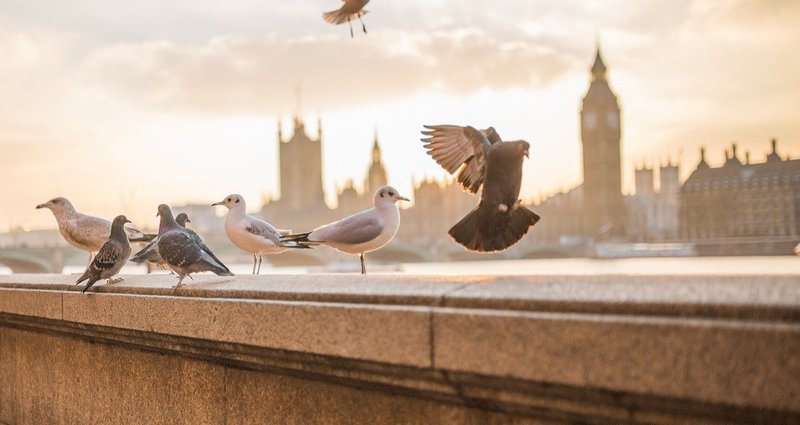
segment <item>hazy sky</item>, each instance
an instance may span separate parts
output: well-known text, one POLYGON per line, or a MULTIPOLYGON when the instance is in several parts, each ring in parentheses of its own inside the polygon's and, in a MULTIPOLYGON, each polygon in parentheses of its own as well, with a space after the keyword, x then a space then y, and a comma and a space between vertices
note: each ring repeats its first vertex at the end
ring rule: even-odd
POLYGON ((532 159, 526 162, 523 196, 533 197, 571 187, 582 181, 578 115, 580 101, 587 88, 597 33, 600 37, 611 84, 622 104, 625 191, 630 193, 633 165, 680 158, 684 178, 697 162, 699 145, 706 146, 711 164, 723 162, 723 151, 733 140, 756 161, 762 161, 774 136, 783 155, 800 156, 800 2, 793 0, 664 0, 568 1, 372 0, 365 18, 370 33, 350 39, 347 27, 325 24, 319 13, 340 6, 337 0, 271 1, 220 1, 0 0, 0 231, 12 226, 53 227, 52 215, 32 207, 57 195, 70 197, 80 210, 110 217, 122 211, 144 224, 154 224, 157 203, 211 202, 233 192, 244 194, 252 210, 260 206, 263 193, 277 193, 276 120, 282 115, 287 133, 295 106, 295 86, 302 85, 302 110, 313 133, 318 115, 322 118, 324 134, 324 173, 329 194, 350 177, 360 182, 366 172, 374 128, 378 128, 391 184, 408 193, 414 177, 444 175, 422 150, 418 132, 424 122, 494 126, 505 139, 523 138, 532 143, 532 159))

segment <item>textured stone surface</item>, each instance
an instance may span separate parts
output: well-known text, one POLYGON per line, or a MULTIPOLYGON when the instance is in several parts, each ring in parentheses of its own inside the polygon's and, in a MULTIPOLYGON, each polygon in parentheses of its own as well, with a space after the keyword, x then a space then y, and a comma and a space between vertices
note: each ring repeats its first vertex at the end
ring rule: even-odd
POLYGON ((96 294, 66 293, 64 297, 64 320, 75 322, 243 344, 309 353, 424 367, 430 366, 429 343, 430 312, 428 308, 414 307, 375 306, 304 302, 235 300, 219 301, 194 298, 96 294))
POLYGON ((185 424, 222 424, 224 416, 224 368, 206 363, 101 344, 94 344, 72 338, 62 338, 28 332, 16 332, 18 341, 19 357, 19 370, 25 372, 17 375, 16 385, 18 393, 16 420, 8 422, 15 425, 32 424, 121 424, 144 423, 185 424))
POLYGON ((711 320, 648 318, 569 314, 468 311, 445 308, 434 312, 434 364, 436 368, 554 383, 643 394, 655 393, 673 397, 775 409, 799 409, 800 391, 796 378, 800 373, 800 326, 793 324, 768 324, 711 320))
POLYGON ((61 319, 61 292, 53 291, 28 291, 24 290, 0 288, 0 313, 6 313, 46 318, 57 319, 61 319))
POLYGON ((253 424, 278 423, 290 425, 299 424, 417 424, 421 425, 436 424, 493 425, 552 424, 546 421, 473 409, 430 401, 367 391, 315 381, 302 380, 277 375, 267 376, 255 372, 234 370, 229 372, 227 379, 229 394, 226 418, 230 424, 253 424))
POLYGON ((15 383, 17 370, 16 363, 16 334, 13 330, 0 326, 0 423, 7 424, 11 424, 15 422, 15 405, 16 387, 15 383))

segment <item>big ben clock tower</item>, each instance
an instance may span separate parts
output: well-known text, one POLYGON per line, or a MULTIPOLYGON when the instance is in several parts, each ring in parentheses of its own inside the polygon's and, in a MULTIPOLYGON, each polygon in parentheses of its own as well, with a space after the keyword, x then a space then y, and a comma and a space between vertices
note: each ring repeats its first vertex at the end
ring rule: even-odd
POLYGON ((602 60, 598 46, 591 72, 591 85, 582 103, 581 116, 581 133, 583 153, 583 233, 598 240, 624 234, 625 211, 621 189, 621 147, 620 110, 616 96, 611 89, 606 78, 606 67, 602 60))

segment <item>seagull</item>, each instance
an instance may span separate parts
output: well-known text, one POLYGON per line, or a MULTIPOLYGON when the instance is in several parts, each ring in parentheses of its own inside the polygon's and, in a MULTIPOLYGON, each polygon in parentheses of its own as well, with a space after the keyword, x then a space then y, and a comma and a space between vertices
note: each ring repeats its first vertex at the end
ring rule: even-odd
POLYGON ((111 284, 122 281, 122 278, 112 279, 121 269, 127 261, 131 253, 131 247, 123 224, 131 223, 123 214, 115 218, 111 226, 110 237, 102 246, 81 277, 77 280, 76 285, 88 279, 88 281, 82 292, 83 294, 100 279, 108 279, 108 283, 111 284))
POLYGON ((479 252, 493 252, 506 249, 516 244, 541 217, 522 205, 519 195, 522 177, 523 156, 528 158, 530 146, 525 140, 503 142, 493 127, 480 131, 470 126, 440 125, 426 126, 422 133, 426 137, 422 139, 429 155, 450 174, 457 174, 457 180, 464 191, 474 194, 483 186, 479 205, 449 230, 449 236, 469 250, 479 252))
POLYGON ((294 241, 284 241, 280 239, 290 231, 281 231, 265 221, 247 214, 245 200, 241 195, 231 194, 221 201, 210 205, 215 206, 225 206, 228 210, 224 223, 226 235, 232 243, 241 249, 254 255, 253 274, 260 274, 263 254, 276 254, 281 253, 291 248, 310 248, 309 245, 294 241))
POLYGON ((335 222, 318 227, 310 232, 285 236, 283 240, 304 243, 311 245, 321 244, 326 245, 339 251, 360 256, 361 268, 361 274, 366 274, 365 262, 365 253, 377 250, 388 244, 398 231, 400 222, 400 215, 396 202, 400 200, 409 202, 409 199, 399 195, 398 191, 390 186, 383 186, 375 192, 373 200, 374 207, 362 211, 335 222))
MULTIPOLYGON (((152 240, 142 249, 134 255, 131 259, 132 262, 139 264, 146 262, 156 265, 164 269, 169 269, 156 250, 156 246, 158 242, 158 236, 152 240)), ((174 218, 180 227, 186 228, 186 224, 191 222, 186 213, 180 213, 174 218)))
POLYGON ((195 232, 181 227, 173 217, 171 210, 166 204, 160 204, 157 216, 161 216, 156 251, 170 268, 180 277, 175 289, 179 288, 184 278, 192 273, 210 271, 221 276, 233 276, 234 274, 218 259, 214 255, 195 232))
MULTIPOLYGON (((69 200, 62 197, 57 197, 45 203, 37 205, 36 209, 49 208, 55 217, 61 234, 67 242, 76 247, 89 253, 89 265, 92 260, 92 254, 99 251, 106 241, 113 225, 109 221, 101 218, 87 215, 77 212, 69 200)), ((154 239, 155 235, 145 234, 135 228, 124 228, 131 242, 146 242, 154 239)))
POLYGON ((362 19, 362 16, 369 12, 363 9, 370 0, 342 0, 343 4, 340 8, 332 11, 326 12, 322 14, 324 20, 330 24, 339 25, 348 22, 350 29, 351 38, 354 37, 351 19, 358 18, 362 25, 362 30, 366 35, 367 29, 362 19))

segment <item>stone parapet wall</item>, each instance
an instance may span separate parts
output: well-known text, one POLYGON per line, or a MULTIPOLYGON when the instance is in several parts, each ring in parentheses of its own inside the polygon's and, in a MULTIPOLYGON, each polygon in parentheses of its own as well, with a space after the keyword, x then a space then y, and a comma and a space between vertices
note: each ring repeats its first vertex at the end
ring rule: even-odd
POLYGON ((0 424, 142 423, 209 424, 287 423, 515 423, 800 423, 800 278, 793 276, 549 276, 545 277, 356 275, 197 277, 183 289, 172 290, 172 276, 129 276, 123 284, 97 286, 92 293, 80 294, 72 276, 44 275, 0 276, 0 424))

